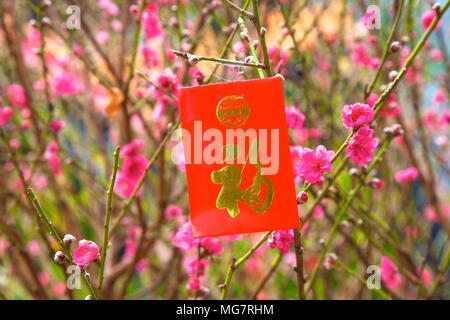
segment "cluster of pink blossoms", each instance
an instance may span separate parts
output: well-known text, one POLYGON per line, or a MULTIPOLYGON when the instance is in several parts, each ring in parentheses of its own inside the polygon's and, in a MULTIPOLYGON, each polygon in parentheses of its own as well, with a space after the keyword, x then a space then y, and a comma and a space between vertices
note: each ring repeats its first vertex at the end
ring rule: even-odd
POLYGON ((375 69, 379 66, 380 60, 377 58, 371 57, 368 53, 367 47, 366 44, 361 43, 354 45, 351 49, 351 58, 354 64, 361 65, 371 69, 375 69))
MULTIPOLYGON (((382 256, 381 259, 380 264, 381 280, 384 285, 389 289, 395 289, 401 286, 404 282, 404 278, 403 276, 390 258, 386 256, 382 256)), ((421 282, 425 285, 429 285, 432 281, 431 272, 426 268, 417 268, 415 278, 421 282)))
POLYGON ((273 46, 268 49, 268 53, 271 63, 274 67, 274 70, 279 73, 284 75, 286 72, 286 67, 285 69, 288 60, 288 56, 287 53, 277 46, 273 46))
POLYGON ((394 289, 400 286, 403 282, 403 278, 394 264, 391 259, 385 256, 382 256, 380 263, 381 280, 386 287, 390 289, 394 289))
MULTIPOLYGON (((374 136, 374 130, 367 125, 374 119, 374 114, 373 109, 367 104, 357 103, 350 105, 345 105, 341 113, 343 125, 347 128, 351 129, 358 128, 358 130, 351 139, 346 150, 346 154, 352 162, 359 166, 363 166, 373 159, 373 150, 378 146, 378 141, 374 136)), ((324 146, 320 145, 314 150, 307 148, 291 147, 291 157, 293 162, 297 185, 302 178, 308 183, 314 184, 323 182, 323 175, 332 169, 331 161, 335 152, 327 150, 324 146)), ((295 128, 303 125, 304 120, 304 116, 294 108, 287 108, 286 112, 288 125, 289 128, 295 128)))
POLYGON ((159 36, 161 32, 162 27, 158 15, 158 7, 156 4, 149 2, 146 7, 142 13, 142 18, 141 18, 144 34, 146 39, 153 39, 159 36))
MULTIPOLYGON (((79 241, 77 247, 72 253, 72 260, 74 264, 83 269, 90 264, 98 260, 99 256, 99 248, 95 242, 88 240, 83 239, 79 241)), ((68 262, 66 255, 61 251, 57 251, 54 257, 54 261, 59 264, 63 264, 68 262)), ((69 234, 66 234, 63 239, 64 245, 70 250, 72 244, 76 241, 75 237, 69 234)))
POLYGON ((144 142, 140 140, 133 140, 128 144, 123 147, 120 153, 120 156, 123 160, 122 166, 120 170, 117 174, 116 183, 114 189, 117 194, 123 197, 129 197, 132 193, 137 185, 145 170, 148 163, 148 161, 143 155, 139 153, 144 147, 144 142))
POLYGON ((183 222, 178 228, 172 238, 172 244, 184 253, 190 253, 185 257, 184 264, 185 270, 189 277, 187 284, 187 288, 192 292, 205 293, 208 289, 201 285, 202 278, 205 274, 205 271, 208 264, 207 257, 212 256, 219 255, 224 251, 221 242, 217 238, 205 237, 207 238, 193 239, 192 226, 190 222, 183 222), (200 250, 200 256, 198 256, 198 250, 200 250))
POLYGON ((280 252, 284 254, 289 252, 292 244, 294 241, 294 235, 293 230, 281 230, 279 231, 275 231, 271 233, 267 241, 268 246, 273 249, 273 248, 277 247, 280 252))
POLYGON ((373 159, 373 150, 377 147, 378 143, 377 139, 374 138, 374 130, 367 125, 374 119, 374 113, 372 108, 367 104, 358 103, 344 106, 341 114, 343 125, 347 128, 359 128, 357 132, 353 136, 350 141, 346 150, 346 154, 352 162, 359 166, 363 166, 373 159))

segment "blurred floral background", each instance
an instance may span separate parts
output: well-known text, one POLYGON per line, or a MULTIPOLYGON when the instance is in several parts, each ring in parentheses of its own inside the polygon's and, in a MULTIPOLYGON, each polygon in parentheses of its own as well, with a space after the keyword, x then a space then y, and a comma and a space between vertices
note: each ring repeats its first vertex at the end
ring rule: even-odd
POLYGON ((450 227, 449 166, 450 26, 449 1, 415 1, 209 0, 103 0, 83 1, 16 0, 0 2, 0 280, 0 299, 369 299, 449 299, 450 227), (286 112, 301 229, 201 239, 192 239, 182 150, 172 150, 178 141, 170 139, 179 121, 177 91, 179 87, 266 77, 283 76, 286 112))

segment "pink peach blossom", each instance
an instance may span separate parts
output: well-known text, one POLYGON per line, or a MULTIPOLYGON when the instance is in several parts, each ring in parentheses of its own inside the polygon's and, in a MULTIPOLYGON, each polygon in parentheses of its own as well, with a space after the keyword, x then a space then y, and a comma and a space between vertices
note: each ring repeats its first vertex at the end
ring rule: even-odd
POLYGON ((362 166, 369 162, 373 159, 373 150, 377 147, 378 143, 377 139, 373 138, 374 130, 368 126, 364 126, 359 129, 356 133, 350 140, 346 150, 346 154, 350 159, 354 163, 359 166, 362 166))
POLYGON ((332 168, 331 160, 334 154, 334 151, 328 151, 323 145, 319 145, 315 150, 304 148, 301 155, 301 159, 298 164, 296 168, 297 174, 305 179, 309 183, 316 183, 320 182, 324 173, 329 172, 332 168))
MULTIPOLYGON (((432 23, 436 16, 436 11, 431 9, 426 11, 422 14, 420 21, 423 28, 424 29, 428 29, 432 23)), ((442 21, 439 21, 435 28, 437 30, 441 27, 442 21)))
POLYGON ((64 127, 65 123, 64 121, 60 120, 54 120, 49 123, 49 125, 50 129, 56 134, 64 127))
POLYGON ((445 95, 443 91, 444 90, 439 89, 435 91, 432 98, 433 102, 433 103, 437 104, 441 104, 445 102, 445 95))
POLYGON ((56 96, 68 96, 80 93, 84 90, 84 86, 82 81, 77 75, 70 73, 62 73, 53 78, 51 85, 53 91, 56 96))
POLYGON ((50 281, 50 275, 46 272, 40 272, 38 275, 39 282, 44 286, 46 286, 50 281))
POLYGON ((304 123, 305 117, 298 109, 299 108, 295 106, 291 106, 285 108, 287 124, 288 128, 297 129, 298 129, 302 128, 304 123))
POLYGON ((152 48, 148 46, 144 46, 141 50, 141 53, 144 61, 144 65, 147 67, 157 67, 159 64, 158 54, 157 51, 152 48))
POLYGON ((196 257, 193 257, 189 258, 184 261, 184 265, 186 272, 189 276, 203 276, 208 265, 208 261, 204 259, 199 259, 196 257))
POLYGON ((125 198, 130 196, 136 187, 145 171, 148 163, 148 161, 143 155, 138 153, 145 147, 143 141, 139 140, 133 140, 122 148, 120 155, 124 160, 121 168, 117 174, 116 183, 114 187, 114 191, 120 196, 125 198))
POLYGON ((142 13, 142 18, 141 18, 145 39, 152 39, 158 37, 161 33, 161 24, 159 19, 157 15, 157 6, 153 3, 149 3, 142 13))
POLYGON ((2 258, 5 252, 8 248, 10 245, 9 241, 5 238, 4 237, 0 237, 0 258, 2 258))
POLYGON ((56 176, 60 174, 61 174, 60 160, 59 157, 58 152, 59 148, 57 142, 54 141, 50 143, 49 144, 46 149, 44 155, 44 159, 47 160, 49 166, 52 170, 53 172, 56 176))
POLYGON ((17 84, 11 84, 6 87, 6 92, 5 94, 7 98, 13 107, 23 108, 27 108, 28 106, 28 101, 25 92, 24 88, 21 85, 17 84))
POLYGON ((60 282, 55 284, 54 284, 51 289, 51 291, 54 296, 59 298, 63 296, 65 293, 67 289, 66 283, 64 282, 60 282))
POLYGON ((418 177, 419 173, 419 172, 417 168, 413 166, 407 168, 406 169, 397 171, 394 176, 396 182, 404 184, 404 183, 408 183, 414 180, 418 177))
POLYGON ((195 277, 197 278, 192 278, 187 282, 187 286, 188 290, 193 291, 193 292, 198 290, 200 287, 200 282, 199 278, 195 277))
POLYGON ((167 219, 168 219, 181 216, 182 214, 182 209, 177 206, 170 204, 166 209, 164 214, 167 219))
POLYGON ((403 279, 397 268, 389 257, 385 256, 382 256, 380 263, 381 279, 383 283, 387 288, 391 289, 395 289, 399 287, 403 282, 403 279))
POLYGON ((374 114, 373 110, 368 104, 357 103, 350 105, 344 105, 341 115, 343 123, 346 128, 351 128, 360 126, 369 123, 373 120, 374 114))
POLYGON ((99 254, 99 249, 96 243, 92 241, 83 239, 78 242, 78 246, 72 255, 73 255, 73 262, 80 267, 84 267, 90 264, 96 260, 98 258, 99 254))
POLYGON ((4 108, 0 108, 0 126, 2 126, 2 127, 6 125, 11 117, 13 116, 13 111, 11 107, 2 107, 4 108))
POLYGON ((430 50, 429 55, 430 59, 434 61, 441 61, 443 58, 443 54, 441 50, 437 48, 434 48, 430 50))
MULTIPOLYGON (((426 219, 432 222, 438 222, 439 220, 437 215, 433 207, 434 206, 429 205, 427 206, 426 206, 423 213, 426 219)), ((440 206, 440 211, 445 218, 450 217, 450 205, 444 204, 440 206)))
POLYGON ((208 237, 207 238, 203 238, 199 240, 199 242, 200 246, 204 249, 207 254, 215 255, 219 255, 223 252, 223 248, 221 243, 219 239, 208 237))
POLYGON ((432 275, 429 269, 427 268, 423 268, 422 270, 419 268, 417 268, 416 272, 419 277, 420 281, 426 286, 431 284, 432 282, 432 275))
POLYGON ((41 248, 39 242, 35 240, 31 240, 28 244, 27 246, 27 250, 30 256, 35 257, 40 255, 41 253, 41 248))
POLYGON ((291 244, 294 242, 294 234, 292 230, 286 230, 288 231, 281 230, 280 231, 276 231, 272 232, 267 241, 268 246, 273 249, 273 248, 277 247, 281 253, 286 253, 290 251, 291 244))
POLYGON ((173 236, 172 239, 172 244, 180 250, 180 251, 185 252, 193 246, 195 245, 195 242, 193 238, 192 231, 192 227, 190 223, 189 222, 185 222, 179 226, 176 232, 173 236))

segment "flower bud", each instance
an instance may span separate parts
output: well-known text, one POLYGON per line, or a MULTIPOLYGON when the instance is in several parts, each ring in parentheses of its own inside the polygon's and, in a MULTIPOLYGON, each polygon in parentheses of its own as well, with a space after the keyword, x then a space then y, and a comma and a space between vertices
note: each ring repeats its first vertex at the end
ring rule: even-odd
POLYGON ((383 132, 387 138, 392 138, 403 135, 404 133, 404 131, 400 124, 395 124, 391 127, 387 127, 383 129, 383 132))
POLYGON ((193 65, 197 64, 200 60, 199 57, 198 57, 194 55, 190 55, 188 59, 189 64, 193 65))
POLYGON ((179 24, 178 23, 178 19, 177 21, 176 17, 171 17, 170 19, 169 17, 169 21, 168 24, 173 28, 178 28, 179 24))
POLYGON ((66 247, 70 249, 72 242, 73 244, 76 240, 76 239, 73 235, 69 234, 67 234, 63 237, 63 241, 66 246, 66 247))
POLYGON ((391 127, 387 127, 383 129, 383 132, 385 136, 389 138, 393 138, 394 134, 393 128, 391 127))
POLYGON ((92 295, 87 295, 84 300, 94 300, 92 295))
POLYGON ((390 52, 393 53, 398 52, 401 48, 401 43, 399 41, 395 41, 391 43, 390 48, 390 52))
POLYGON ((335 267, 338 259, 336 254, 332 252, 331 253, 327 253, 324 260, 323 264, 325 268, 325 269, 329 270, 335 267))
POLYGON ((308 201, 308 194, 306 192, 302 191, 297 195, 297 204, 302 204, 308 201))
POLYGON ((43 25, 50 25, 51 23, 51 21, 49 17, 43 17, 41 21, 43 25))
POLYGON ((205 76, 203 72, 199 71, 198 71, 196 72, 195 72, 193 76, 194 78, 200 85, 203 84, 205 76))
POLYGON ((37 21, 35 19, 31 19, 29 22, 29 24, 32 28, 36 28, 37 26, 37 21))
POLYGON ((211 9, 213 10, 218 9, 221 5, 221 1, 217 0, 213 0, 211 3, 211 9))
POLYGON ((42 7, 45 9, 51 6, 52 5, 52 1, 50 0, 43 0, 42 3, 42 7))
POLYGON ((134 5, 131 5, 129 9, 130 10, 130 14, 131 12, 135 17, 136 18, 137 18, 139 11, 139 9, 137 5, 133 4, 134 5))
POLYGON ((247 56, 246 58, 245 56, 244 62, 247 63, 253 63, 253 61, 254 61, 252 56, 247 56))
POLYGON ((404 131, 401 125, 399 124, 395 124, 391 127, 393 128, 394 136, 394 137, 404 135, 404 131))
POLYGON ((441 5, 437 2, 436 2, 432 5, 432 9, 437 13, 435 14, 439 14, 441 9, 441 5))
POLYGON ((395 79, 398 75, 398 72, 394 70, 390 71, 388 76, 391 81, 395 79))
POLYGON ((66 262, 66 258, 65 254, 61 251, 57 251, 54 256, 54 259, 55 263, 60 264, 64 264, 66 262))
POLYGON ((352 168, 349 170, 349 174, 352 176, 357 176, 359 172, 357 168, 352 168))
POLYGON ((381 189, 383 186, 383 181, 380 179, 375 177, 374 179, 373 177, 373 179, 369 181, 369 186, 374 189, 381 189))

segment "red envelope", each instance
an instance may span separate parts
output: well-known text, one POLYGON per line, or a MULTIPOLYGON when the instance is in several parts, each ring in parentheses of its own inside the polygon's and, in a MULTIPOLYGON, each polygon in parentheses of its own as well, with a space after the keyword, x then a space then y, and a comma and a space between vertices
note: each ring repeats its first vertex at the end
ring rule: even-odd
POLYGON ((282 88, 282 79, 278 77, 264 79, 243 81, 184 88, 180 88, 179 97, 190 211, 194 237, 215 236, 299 228, 299 219, 297 209, 296 196, 290 154, 282 88))

